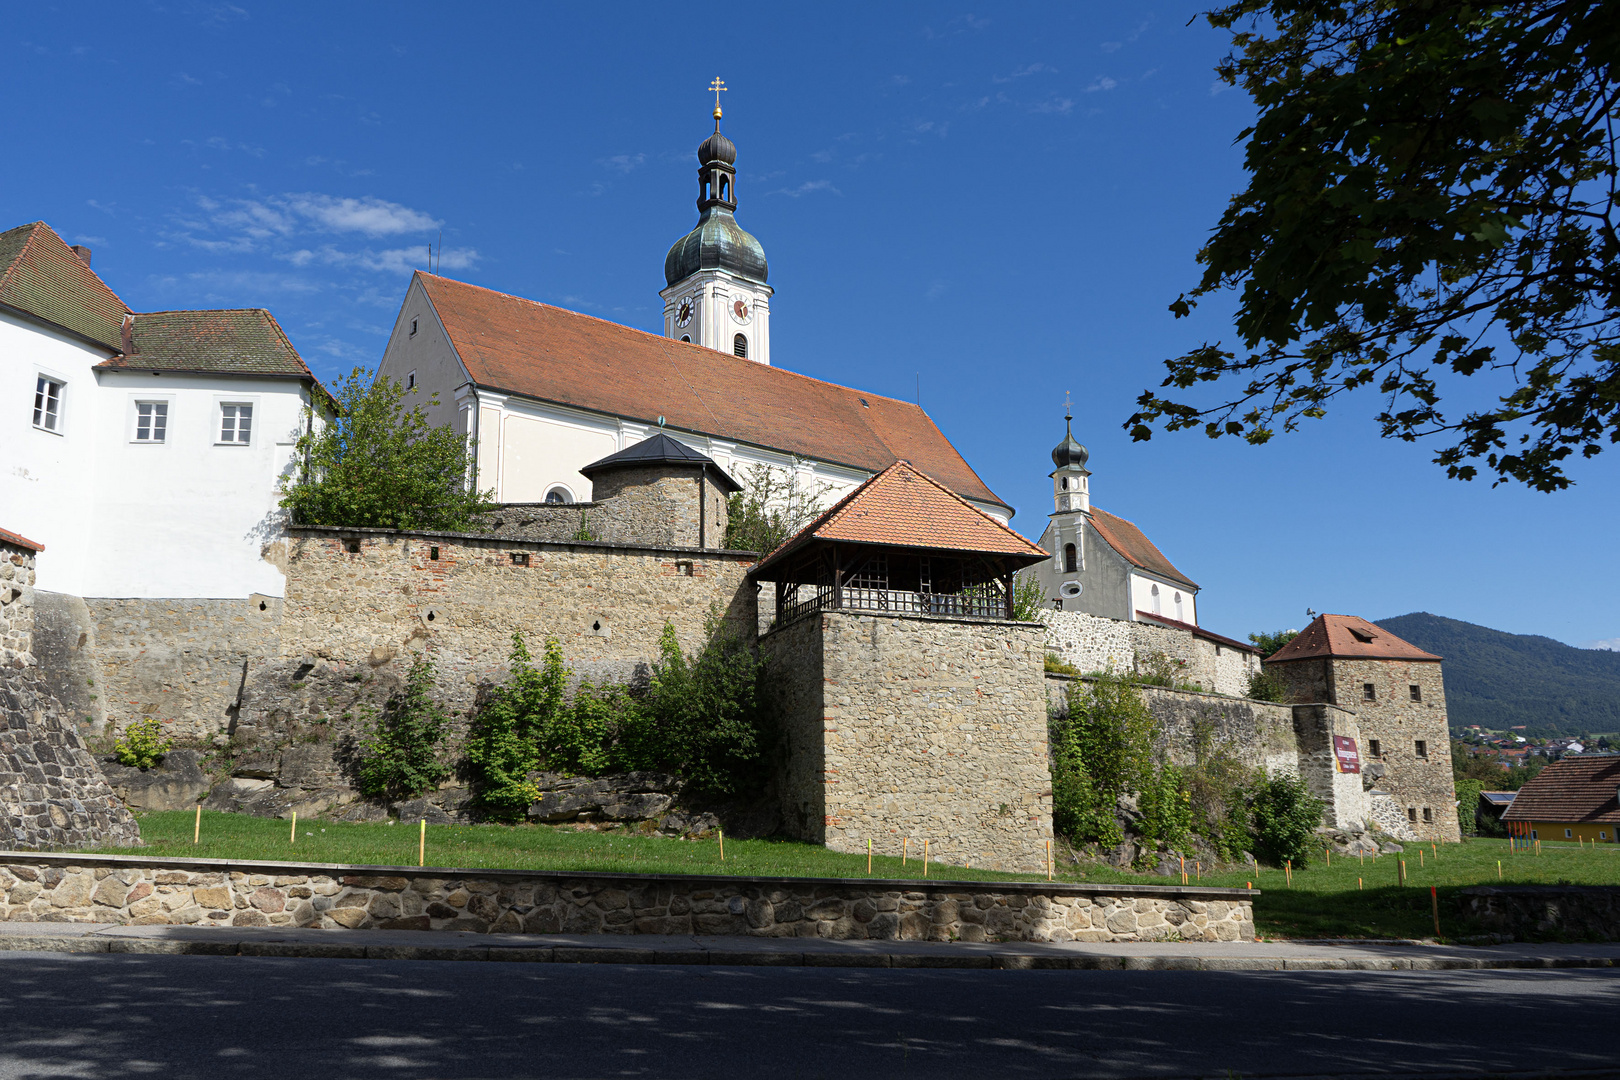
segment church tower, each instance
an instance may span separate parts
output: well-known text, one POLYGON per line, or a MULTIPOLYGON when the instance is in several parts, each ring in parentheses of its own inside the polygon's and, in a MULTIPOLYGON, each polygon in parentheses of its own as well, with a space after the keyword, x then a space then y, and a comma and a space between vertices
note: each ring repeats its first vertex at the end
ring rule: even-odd
POLYGON ((721 111, 718 94, 725 88, 718 78, 711 88, 716 91, 715 130, 698 148, 699 221, 694 229, 671 246, 665 264, 666 287, 663 291, 665 336, 694 343, 768 365, 770 361, 769 302, 774 290, 767 284, 768 266, 760 243, 737 224, 734 215, 736 208, 736 147, 720 130, 721 111))
POLYGON ((1058 598, 1073 599, 1081 594, 1081 575, 1085 568, 1084 530, 1091 511, 1089 492, 1088 450, 1072 436, 1072 416, 1066 407, 1064 440, 1051 452, 1055 468, 1052 474, 1055 511, 1051 516, 1050 531, 1058 598))

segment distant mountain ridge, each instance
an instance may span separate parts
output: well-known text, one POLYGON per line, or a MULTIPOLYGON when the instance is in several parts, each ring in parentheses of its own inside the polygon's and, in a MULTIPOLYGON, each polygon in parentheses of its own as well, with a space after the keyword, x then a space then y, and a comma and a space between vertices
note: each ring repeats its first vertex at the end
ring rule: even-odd
POLYGON ((1524 724, 1528 738, 1620 731, 1620 652, 1575 648, 1545 636, 1513 634, 1449 618, 1420 612, 1374 621, 1415 646, 1443 657, 1449 723, 1455 729, 1475 724, 1498 730, 1524 724))

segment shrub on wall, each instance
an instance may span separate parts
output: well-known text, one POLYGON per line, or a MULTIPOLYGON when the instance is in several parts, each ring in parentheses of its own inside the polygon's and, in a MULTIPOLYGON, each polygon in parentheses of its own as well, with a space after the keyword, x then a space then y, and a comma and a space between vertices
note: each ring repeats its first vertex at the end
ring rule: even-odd
POLYGON ((729 496, 725 547, 736 550, 769 553, 800 530, 822 512, 833 487, 828 482, 804 480, 796 458, 790 467, 780 467, 758 464, 734 476, 744 489, 729 496))
POLYGON ((1463 835, 1471 835, 1477 831, 1477 810, 1481 793, 1485 788, 1484 781, 1477 779, 1456 780, 1455 787, 1457 802, 1457 811, 1460 830, 1463 835))
POLYGON ((1033 571, 1026 571, 1016 575, 1015 580, 1013 600, 1013 616, 1015 620, 1032 622, 1040 619, 1042 613, 1050 609, 1050 601, 1043 587, 1033 571))
POLYGON ((115 744, 114 751, 119 764, 144 770, 157 766, 172 746, 172 740, 164 737, 161 721, 154 717, 146 717, 127 726, 123 735, 115 744))
POLYGON ((505 685, 496 689, 487 703, 475 715, 464 746, 462 770, 472 787, 475 802, 483 814, 497 820, 520 821, 528 807, 539 798, 539 792, 527 777, 543 762, 543 738, 549 729, 554 729, 563 706, 566 675, 559 644, 555 638, 547 638, 543 663, 537 669, 522 633, 514 630, 509 658, 510 678, 505 685))
POLYGON ((1278 676, 1262 669, 1251 675, 1246 696, 1253 700, 1276 703, 1284 703, 1286 699, 1286 687, 1278 676))
POLYGON ((434 699, 436 676, 433 661, 425 653, 412 661, 403 689, 379 711, 373 709, 365 732, 361 737, 358 770, 359 789, 365 794, 374 797, 409 798, 434 788, 449 775, 450 770, 439 758, 450 718, 434 699))
POLYGON ((1231 861, 1239 860, 1253 845, 1250 803, 1258 786, 1265 778, 1262 771, 1243 764, 1232 752, 1229 743, 1216 743, 1213 725, 1205 719, 1193 724, 1194 765, 1185 772, 1193 819, 1192 830, 1204 838, 1220 859, 1231 861))
POLYGON ((1269 778, 1258 787, 1253 800, 1252 815, 1257 855, 1278 866, 1289 860, 1297 866, 1304 866, 1313 846, 1316 828, 1320 825, 1325 804, 1310 793, 1304 781, 1298 777, 1283 775, 1269 778))
POLYGON ((1067 715, 1053 718, 1050 736, 1053 779, 1054 827, 1075 840, 1097 842, 1109 847, 1124 839, 1115 812, 1121 795, 1142 791, 1154 768, 1151 744, 1153 721, 1142 699, 1128 679, 1109 670, 1084 683, 1071 683, 1067 689, 1067 715))
POLYGON ((683 654, 672 626, 666 623, 660 638, 659 657, 643 707, 645 728, 634 734, 641 751, 662 759, 662 766, 676 772, 696 791, 710 795, 733 795, 752 788, 761 780, 769 728, 761 686, 766 671, 764 661, 743 634, 720 627, 711 616, 709 644, 689 659, 683 654))

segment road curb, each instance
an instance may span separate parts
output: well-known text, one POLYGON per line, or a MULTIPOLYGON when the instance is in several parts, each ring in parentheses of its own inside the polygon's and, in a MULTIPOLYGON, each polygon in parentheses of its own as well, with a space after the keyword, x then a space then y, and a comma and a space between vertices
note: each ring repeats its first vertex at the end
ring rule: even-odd
POLYGON ((804 952, 710 948, 662 950, 635 947, 587 946, 442 946, 368 945, 360 943, 246 940, 178 940, 97 936, 0 936, 0 951, 84 954, 235 956, 292 959, 302 958, 474 962, 796 967, 841 968, 1237 972, 1242 971, 1403 971, 1602 968, 1620 967, 1620 958, 1601 956, 1490 957, 1426 956, 1355 957, 1233 956, 1162 956, 1037 953, 1021 950, 928 953, 818 950, 804 952))

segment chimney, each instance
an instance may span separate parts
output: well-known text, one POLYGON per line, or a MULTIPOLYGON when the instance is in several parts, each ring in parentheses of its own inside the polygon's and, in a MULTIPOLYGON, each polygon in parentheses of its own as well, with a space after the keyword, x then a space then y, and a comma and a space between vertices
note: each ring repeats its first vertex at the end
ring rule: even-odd
POLYGON ((91 265, 92 253, 91 249, 87 246, 81 245, 71 245, 71 249, 80 260, 88 267, 91 265))

